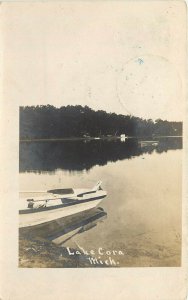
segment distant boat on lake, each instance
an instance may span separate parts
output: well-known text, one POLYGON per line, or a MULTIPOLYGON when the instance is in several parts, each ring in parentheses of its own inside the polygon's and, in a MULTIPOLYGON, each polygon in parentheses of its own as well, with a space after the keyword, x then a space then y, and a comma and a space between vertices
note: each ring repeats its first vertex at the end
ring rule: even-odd
POLYGON ((139 141, 139 143, 141 147, 156 146, 159 144, 159 141, 139 141))

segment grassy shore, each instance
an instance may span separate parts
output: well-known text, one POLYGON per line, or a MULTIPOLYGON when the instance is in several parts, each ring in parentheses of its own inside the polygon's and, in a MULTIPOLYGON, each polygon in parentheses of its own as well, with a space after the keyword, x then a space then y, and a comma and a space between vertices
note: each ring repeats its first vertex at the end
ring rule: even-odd
POLYGON ((66 267, 64 268, 77 267, 92 267, 89 263, 82 258, 75 256, 73 258, 68 255, 65 247, 60 247, 47 241, 38 239, 32 240, 27 239, 20 236, 19 245, 19 267, 24 268, 61 268, 66 267))
MULTIPOLYGON (((40 239, 39 238, 33 239, 28 239, 23 236, 19 236, 19 267, 22 268, 75 268, 98 267, 107 267, 107 266, 91 264, 85 255, 78 255, 70 256, 67 251, 66 247, 61 247, 54 244, 46 240, 40 239)), ((71 250, 75 251, 74 249, 71 250)))

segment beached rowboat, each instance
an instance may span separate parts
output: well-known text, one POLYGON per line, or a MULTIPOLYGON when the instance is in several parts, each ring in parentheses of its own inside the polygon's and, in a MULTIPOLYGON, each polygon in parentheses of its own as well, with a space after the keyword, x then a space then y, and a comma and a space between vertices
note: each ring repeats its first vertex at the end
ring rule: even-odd
POLYGON ((19 226, 20 228, 32 226, 45 223, 60 218, 72 215, 95 207, 100 203, 103 198, 107 196, 107 192, 102 189, 101 186, 102 182, 100 180, 93 189, 59 189, 51 190, 47 191, 47 195, 43 196, 36 197, 28 199, 25 199, 25 207, 22 207, 19 211, 19 226))

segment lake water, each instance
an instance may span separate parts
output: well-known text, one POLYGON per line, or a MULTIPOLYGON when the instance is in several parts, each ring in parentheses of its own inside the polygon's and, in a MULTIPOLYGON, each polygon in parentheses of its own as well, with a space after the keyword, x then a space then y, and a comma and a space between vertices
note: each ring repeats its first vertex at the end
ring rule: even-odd
POLYGON ((161 138, 158 145, 150 146, 144 146, 136 139, 129 139, 125 141, 98 140, 20 143, 20 191, 44 191, 50 189, 72 187, 77 188, 92 187, 100 179, 103 183, 102 187, 109 193, 99 205, 104 213, 103 218, 99 218, 91 228, 76 234, 63 243, 63 246, 88 251, 92 250, 96 258, 102 261, 112 259, 112 264, 123 267, 180 266, 181 262, 181 214, 182 160, 182 138, 161 138))

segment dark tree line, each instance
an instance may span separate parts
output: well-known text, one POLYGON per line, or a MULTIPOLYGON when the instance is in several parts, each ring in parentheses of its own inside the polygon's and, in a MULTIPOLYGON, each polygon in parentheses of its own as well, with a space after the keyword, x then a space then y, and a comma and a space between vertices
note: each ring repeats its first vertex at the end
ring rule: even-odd
POLYGON ((49 105, 45 106, 32 106, 20 107, 20 139, 49 138, 68 138, 88 136, 95 137, 111 135, 117 135, 124 134, 128 136, 135 136, 139 137, 156 135, 169 136, 182 136, 182 122, 167 122, 169 121, 159 119, 154 121, 150 119, 147 120, 129 115, 124 115, 106 112, 101 110, 95 111, 87 106, 83 107, 79 105, 73 106, 64 106, 59 108, 49 105))

